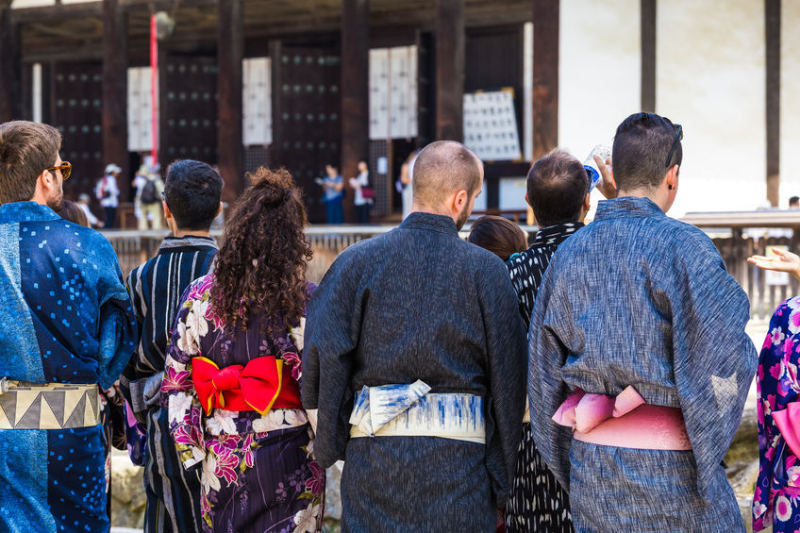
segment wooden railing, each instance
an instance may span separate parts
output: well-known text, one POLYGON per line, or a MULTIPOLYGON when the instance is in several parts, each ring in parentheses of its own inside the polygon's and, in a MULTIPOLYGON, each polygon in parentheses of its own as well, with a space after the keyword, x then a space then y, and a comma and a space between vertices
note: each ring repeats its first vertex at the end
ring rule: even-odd
MULTIPOLYGON (((704 229, 719 250, 729 271, 745 290, 750 298, 753 317, 757 319, 767 319, 780 302, 790 297, 800 294, 800 284, 792 277, 786 285, 768 285, 765 273, 746 262, 747 257, 755 254, 764 255, 767 246, 783 245, 794 251, 800 250, 800 211, 764 211, 736 213, 690 213, 681 220, 704 229)), ((314 257, 309 266, 308 279, 319 282, 338 254, 356 242, 392 230, 395 226, 377 226, 312 226, 306 229, 306 233, 314 249, 314 257)), ((109 231, 104 233, 117 252, 124 276, 133 268, 155 255, 166 232, 160 231, 109 231)), ((537 230, 536 226, 522 226, 532 238, 537 230)), ((221 232, 212 232, 219 239, 221 232)), ((461 237, 468 235, 465 229, 461 237)))

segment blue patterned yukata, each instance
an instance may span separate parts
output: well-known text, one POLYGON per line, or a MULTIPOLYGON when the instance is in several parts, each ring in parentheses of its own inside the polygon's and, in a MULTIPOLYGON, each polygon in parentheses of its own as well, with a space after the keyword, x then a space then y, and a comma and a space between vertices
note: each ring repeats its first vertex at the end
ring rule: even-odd
MULTIPOLYGON (((102 389, 110 389, 133 353, 138 332, 115 253, 107 240, 95 231, 61 219, 50 208, 30 201, 0 205, 0 291, 3 303, 0 314, 0 377, 39 387, 44 384, 99 384, 102 389)), ((0 532, 101 532, 109 530, 106 497, 104 433, 101 424, 90 425, 98 411, 98 393, 86 393, 75 403, 57 392, 19 391, 0 395, 0 441, 0 532), (27 429, 48 422, 64 429, 27 429)))
POLYGON ((584 532, 745 531, 741 515, 721 463, 739 425, 746 397, 758 363, 755 348, 744 330, 750 315, 747 296, 725 269, 725 265, 711 240, 699 229, 667 217, 659 207, 647 198, 624 197, 599 203, 594 222, 563 242, 549 264, 536 300, 529 336, 529 395, 532 431, 537 449, 560 483, 568 490, 575 531, 584 532), (558 425, 551 418, 572 390, 579 388, 588 393, 616 396, 628 386, 633 386, 648 404, 681 409, 692 450, 683 451, 643 449, 593 444, 573 439, 569 429, 558 425))

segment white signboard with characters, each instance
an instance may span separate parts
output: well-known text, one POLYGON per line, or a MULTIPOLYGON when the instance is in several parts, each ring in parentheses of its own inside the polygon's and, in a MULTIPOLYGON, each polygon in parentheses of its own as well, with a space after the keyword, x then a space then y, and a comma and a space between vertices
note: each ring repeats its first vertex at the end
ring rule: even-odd
POLYGON ((509 88, 498 91, 484 92, 478 92, 464 95, 464 135, 465 145, 483 160, 488 161, 511 161, 523 159, 519 141, 517 120, 514 105, 514 90, 509 88))

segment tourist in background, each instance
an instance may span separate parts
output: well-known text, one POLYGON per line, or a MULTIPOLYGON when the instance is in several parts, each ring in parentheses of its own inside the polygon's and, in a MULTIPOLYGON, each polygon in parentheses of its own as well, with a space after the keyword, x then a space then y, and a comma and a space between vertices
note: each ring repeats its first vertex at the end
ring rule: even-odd
POLYGON ((354 202, 356 214, 356 220, 358 224, 368 224, 370 221, 370 210, 374 199, 375 193, 374 186, 372 182, 372 175, 365 159, 358 162, 359 173, 357 177, 350 179, 350 186, 355 192, 354 202))
POLYGON ((315 453, 325 468, 346 457, 341 483, 343 530, 353 532, 411 531, 495 531, 498 510, 505 504, 512 476, 523 411, 526 367, 525 334, 505 265, 498 257, 459 238, 458 232, 468 218, 483 184, 483 165, 475 155, 459 143, 446 141, 429 144, 420 154, 415 167, 414 210, 397 230, 357 243, 341 253, 330 268, 310 304, 304 363, 303 400, 307 409, 320 409, 315 453))
POLYGON ((162 195, 164 188, 164 183, 161 178, 160 169, 160 165, 157 164, 149 168, 141 187, 137 191, 137 200, 141 214, 138 220, 138 230, 145 230, 149 229, 160 230, 163 228, 162 195))
MULTIPOLYGON (((772 527, 773 533, 795 533, 800 516, 800 433, 795 428, 800 415, 800 405, 798 401, 800 386, 797 369, 800 362, 800 297, 792 297, 778 306, 770 321, 768 333, 761 348, 757 373, 757 414, 760 466, 753 501, 753 530, 757 532, 772 527)), ((789 273, 800 281, 800 258, 793 253, 775 249, 775 257, 752 256, 748 261, 763 269, 789 273)))
POLYGON ((406 160, 401 167, 401 174, 398 183, 398 190, 401 194, 403 210, 403 220, 409 215, 412 209, 413 201, 413 183, 414 163, 418 154, 418 150, 414 150, 408 155, 406 160))
POLYGON ((301 192, 285 169, 272 172, 262 167, 250 175, 250 187, 242 193, 227 222, 222 245, 217 256, 214 272, 189 285, 179 310, 168 349, 162 392, 169 407, 170 430, 185 468, 201 470, 201 506, 205 531, 236 531, 242 533, 272 531, 321 531, 325 472, 314 459, 313 431, 300 400, 301 361, 305 308, 315 286, 304 278, 313 251, 304 233, 306 218, 301 192))
POLYGON ((169 430, 168 411, 162 404, 161 387, 170 335, 184 290, 194 280, 208 273, 218 250, 217 242, 210 235, 210 226, 221 210, 222 177, 206 163, 192 160, 179 160, 169 166, 164 191, 163 209, 172 234, 164 239, 155 257, 132 270, 127 279, 127 285, 141 333, 141 338, 135 354, 125 369, 120 381, 124 395, 145 435, 144 440, 131 428, 128 445, 135 463, 145 466, 144 482, 146 501, 144 525, 145 533, 188 533, 202 531, 200 500, 201 488, 199 471, 184 471, 169 430))
POLYGON ((316 182, 322 186, 324 191, 323 201, 326 206, 326 212, 327 224, 331 225, 344 224, 343 197, 344 199, 344 182, 342 177, 339 173, 337 167, 333 165, 326 165, 326 177, 323 179, 317 179, 316 182))
POLYGON ((490 215, 484 215, 472 223, 467 241, 472 243, 493 253, 506 262, 513 255, 518 254, 527 248, 527 235, 518 225, 502 217, 490 215))
POLYGON ((111 388, 134 351, 138 330, 115 252, 105 237, 93 230, 61 219, 55 212, 62 210, 64 181, 71 174, 72 166, 60 158, 61 133, 49 125, 16 120, 0 125, 0 264, 0 289, 4 303, 0 309, 0 375, 2 383, 0 429, 0 531, 108 531, 110 526, 107 509, 104 432, 101 422, 99 391, 111 388))
POLYGON ((79 195, 78 201, 76 204, 79 209, 81 209, 85 216, 88 223, 89 227, 96 228, 100 228, 104 227, 104 223, 97 218, 92 212, 89 205, 90 201, 90 198, 88 194, 83 193, 79 195))
POLYGON ((117 179, 122 169, 115 164, 110 164, 106 166, 104 175, 97 183, 95 189, 95 197, 99 200, 101 205, 105 210, 105 220, 104 227, 107 229, 112 229, 116 227, 116 211, 120 200, 118 200, 120 193, 118 186, 117 179))

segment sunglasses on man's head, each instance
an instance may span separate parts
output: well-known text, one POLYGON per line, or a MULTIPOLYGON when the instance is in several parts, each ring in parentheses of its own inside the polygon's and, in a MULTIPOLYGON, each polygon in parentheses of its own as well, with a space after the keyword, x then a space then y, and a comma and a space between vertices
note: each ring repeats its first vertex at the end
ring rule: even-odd
POLYGON ((63 180, 67 180, 70 176, 72 171, 72 166, 70 162, 66 161, 62 161, 61 165, 53 167, 50 167, 44 170, 55 173, 57 171, 61 171, 62 177, 63 180))
POLYGON ((675 137, 665 163, 665 167, 669 169, 671 159, 673 154, 682 140, 683 138, 683 131, 681 125, 672 123, 668 118, 652 113, 645 113, 649 118, 655 122, 661 122, 666 124, 675 131, 675 137))

